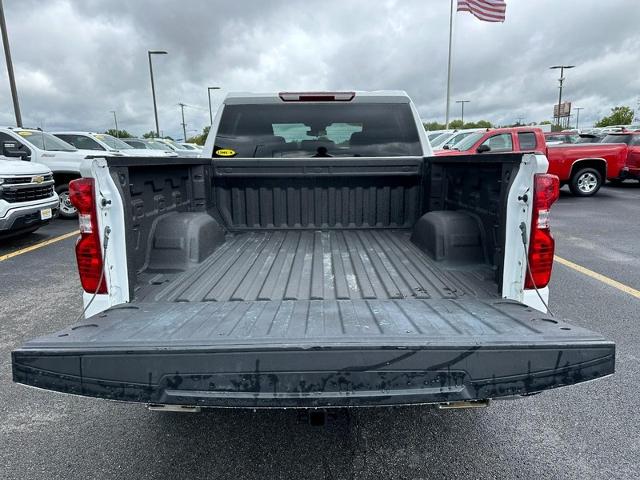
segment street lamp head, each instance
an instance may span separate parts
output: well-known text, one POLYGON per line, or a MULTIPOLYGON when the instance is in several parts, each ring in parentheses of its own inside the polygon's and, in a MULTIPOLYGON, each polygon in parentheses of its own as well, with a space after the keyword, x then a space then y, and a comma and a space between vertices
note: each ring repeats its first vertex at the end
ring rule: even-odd
POLYGON ((157 50, 153 51, 148 51, 149 54, 168 54, 168 52, 166 51, 157 50))
POLYGON ((208 87, 208 90, 217 90, 222 88, 220 87, 214 86, 216 87, 208 87))
POLYGON ((551 69, 568 69, 573 68, 576 66, 574 65, 558 65, 549 67, 551 69))

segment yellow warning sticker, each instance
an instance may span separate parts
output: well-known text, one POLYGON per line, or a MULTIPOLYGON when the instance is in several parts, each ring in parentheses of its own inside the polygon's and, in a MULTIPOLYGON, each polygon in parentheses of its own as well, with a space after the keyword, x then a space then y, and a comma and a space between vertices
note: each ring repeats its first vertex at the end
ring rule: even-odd
POLYGON ((25 137, 30 136, 33 134, 32 132, 28 131, 18 131, 17 133, 21 136, 25 137))
POLYGON ((230 157, 236 155, 236 154, 235 150, 231 149, 219 149, 214 152, 219 156, 228 157, 230 157))

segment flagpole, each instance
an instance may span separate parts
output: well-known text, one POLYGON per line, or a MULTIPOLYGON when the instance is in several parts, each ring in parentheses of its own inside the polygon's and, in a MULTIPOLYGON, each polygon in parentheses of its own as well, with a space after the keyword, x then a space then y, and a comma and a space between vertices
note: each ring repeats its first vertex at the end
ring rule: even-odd
POLYGON ((448 64, 447 82, 446 101, 445 128, 448 129, 449 127, 450 97, 451 77, 451 68, 452 46, 452 30, 454 6, 454 0, 450 0, 450 11, 449 34, 448 64))

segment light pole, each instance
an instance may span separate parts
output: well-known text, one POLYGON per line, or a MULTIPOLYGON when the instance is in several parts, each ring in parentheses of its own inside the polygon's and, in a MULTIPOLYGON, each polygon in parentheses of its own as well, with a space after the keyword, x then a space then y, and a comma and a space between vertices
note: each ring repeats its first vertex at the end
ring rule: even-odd
POLYGON ((552 69, 560 69, 559 88, 558 110, 557 115, 557 120, 556 124, 560 126, 560 111, 562 99, 562 95, 563 83, 565 79, 564 76, 564 69, 570 69, 576 67, 573 65, 556 65, 548 68, 552 69))
POLYGON ((576 113, 576 129, 579 129, 579 120, 580 110, 584 109, 584 107, 575 107, 576 113))
POLYGON ((470 101, 468 100, 458 100, 454 103, 458 103, 461 104, 461 118, 462 124, 464 127, 464 107, 465 103, 470 103, 470 101))
POLYGON ((213 121, 212 113, 211 94, 211 90, 218 90, 221 88, 219 87, 208 87, 208 99, 209 105, 210 121, 210 125, 212 125, 213 121))
POLYGON ((155 54, 160 55, 165 55, 169 52, 163 51, 148 51, 148 56, 150 73, 152 93, 153 101, 154 113, 155 119, 156 133, 159 138, 160 135, 158 117, 156 101, 155 89, 153 72, 151 56, 155 54))
POLYGON ((182 122, 183 132, 183 136, 185 143, 186 141, 186 125, 184 117, 184 107, 187 106, 183 103, 179 103, 179 105, 181 108, 182 122))
POLYGON ((7 30, 4 13, 4 8, 1 0, 0 1, 0 27, 5 56, 8 75, 12 97, 17 127, 22 127, 22 120, 17 93, 12 61, 8 39, 8 35, 7 30))
POLYGON ((117 121, 116 111, 111 111, 113 114, 115 126, 116 137, 119 138, 118 126, 117 121))
POLYGON ((449 128, 449 110, 450 106, 451 74, 452 47, 452 30, 453 26, 454 4, 453 0, 450 0, 450 11, 449 32, 448 55, 447 85, 446 94, 445 126, 445 130, 449 128))

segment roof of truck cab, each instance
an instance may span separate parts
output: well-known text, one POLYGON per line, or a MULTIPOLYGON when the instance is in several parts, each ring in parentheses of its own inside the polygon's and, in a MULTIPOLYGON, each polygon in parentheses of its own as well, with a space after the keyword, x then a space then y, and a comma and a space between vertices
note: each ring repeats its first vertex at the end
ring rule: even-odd
POLYGON ((486 131, 486 133, 494 134, 507 133, 530 132, 535 131, 539 131, 542 135, 542 132, 539 126, 518 126, 516 127, 503 127, 495 128, 479 129, 479 131, 486 131))
MULTIPOLYGON (((322 93, 354 93, 355 95, 353 99, 349 101, 337 101, 334 103, 409 103, 410 99, 406 92, 398 90, 385 90, 383 91, 320 91, 306 92, 298 91, 285 93, 317 94, 322 93)), ((286 103, 315 103, 313 102, 284 102, 279 96, 281 92, 258 93, 244 92, 231 92, 226 95, 224 102, 226 104, 267 104, 271 103, 275 104, 286 103)), ((327 102, 316 102, 319 103, 329 103, 327 102)))

